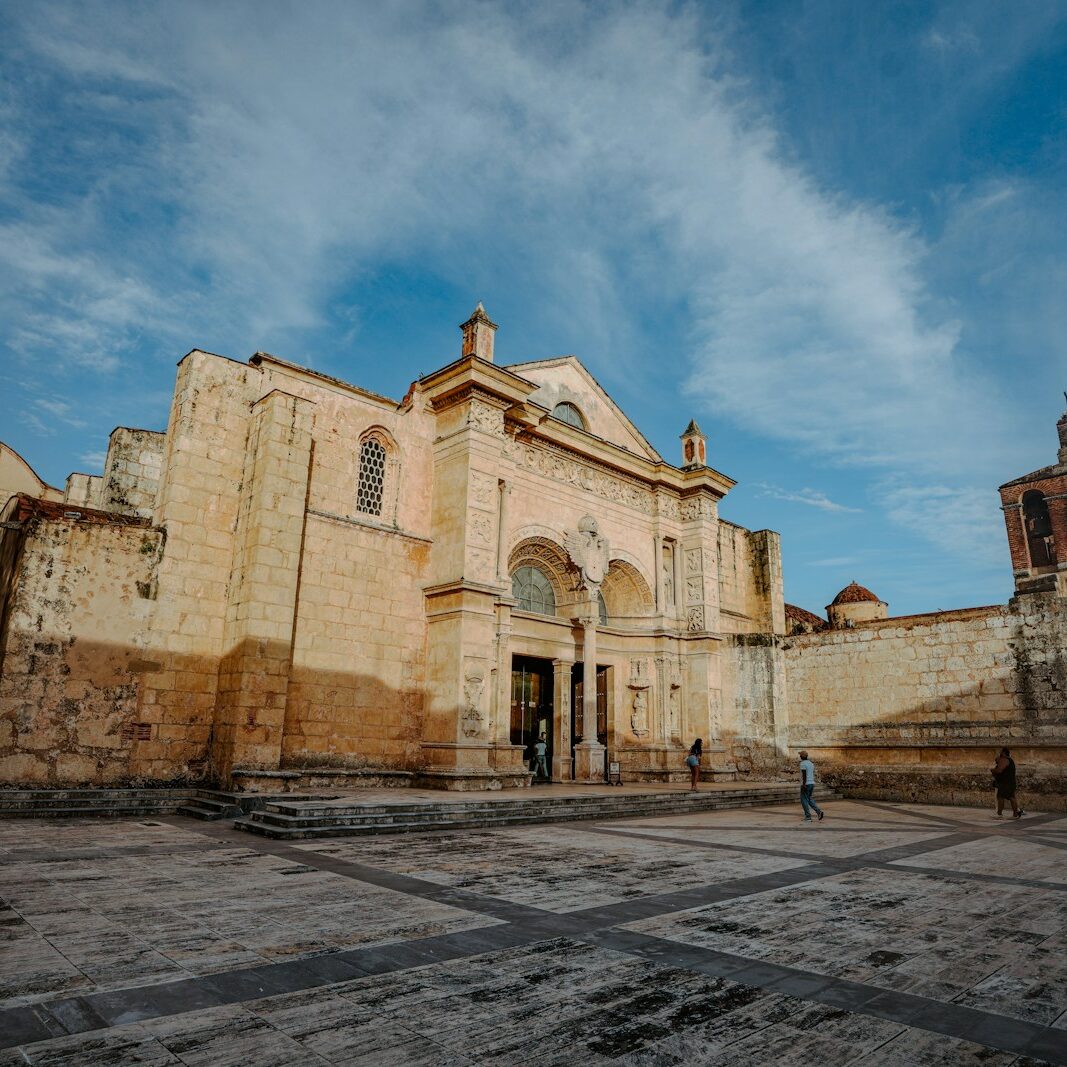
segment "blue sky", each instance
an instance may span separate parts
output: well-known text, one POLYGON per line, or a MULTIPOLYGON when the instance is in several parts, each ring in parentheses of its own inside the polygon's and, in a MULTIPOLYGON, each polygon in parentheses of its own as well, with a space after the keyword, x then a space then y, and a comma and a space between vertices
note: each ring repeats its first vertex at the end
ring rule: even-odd
POLYGON ((18 4, 0 11, 0 436, 55 484, 71 470, 99 471, 108 433, 117 424, 164 429, 177 359, 193 346, 243 359, 259 348, 399 398, 412 378, 458 355, 458 324, 481 299, 497 322, 499 362, 576 353, 666 456, 677 459, 679 433, 694 415, 710 437, 710 462, 740 482, 721 507, 726 519, 782 532, 787 599, 817 611, 851 578, 870 586, 899 614, 1006 600, 1012 584, 996 485, 1055 459, 1055 425, 1067 386, 1067 12, 1062 3, 741 2, 726 3, 186 3, 178 4, 18 4))

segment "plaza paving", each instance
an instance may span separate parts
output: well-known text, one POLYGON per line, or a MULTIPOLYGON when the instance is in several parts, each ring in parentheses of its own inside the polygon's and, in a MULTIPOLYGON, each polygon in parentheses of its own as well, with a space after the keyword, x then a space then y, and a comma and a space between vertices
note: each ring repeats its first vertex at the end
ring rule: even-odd
POLYGON ((1067 815, 1001 820, 972 809, 837 801, 822 824, 801 825, 798 805, 595 822, 284 843, 248 837, 225 824, 177 818, 0 822, 0 1064, 67 1065, 509 1064, 760 1065, 1067 1064, 1067 815))

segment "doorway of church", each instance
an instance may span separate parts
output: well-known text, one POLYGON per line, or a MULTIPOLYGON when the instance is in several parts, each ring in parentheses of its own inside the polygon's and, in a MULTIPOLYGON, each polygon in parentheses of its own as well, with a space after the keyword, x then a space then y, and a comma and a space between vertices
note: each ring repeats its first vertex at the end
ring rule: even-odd
POLYGON ((512 667, 512 685, 510 743, 523 746, 523 759, 534 775, 533 784, 550 783, 553 751, 553 672, 551 661, 527 657, 514 656, 512 667))
MULTIPOLYGON (((573 665, 572 672, 571 730, 571 754, 573 767, 574 746, 583 739, 583 700, 584 684, 583 679, 584 665, 580 662, 573 665)), ((608 704, 607 700, 608 684, 608 666, 598 666, 596 672, 597 739, 600 744, 607 746, 608 730, 608 704)), ((605 760, 607 760, 607 751, 605 747, 605 760)))

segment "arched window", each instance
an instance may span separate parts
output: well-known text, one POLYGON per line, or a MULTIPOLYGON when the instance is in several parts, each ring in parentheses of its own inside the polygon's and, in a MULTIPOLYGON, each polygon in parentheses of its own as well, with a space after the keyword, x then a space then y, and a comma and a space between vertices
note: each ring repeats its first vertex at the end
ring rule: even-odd
POLYGON ((1023 495, 1022 504, 1023 522, 1027 540, 1031 566, 1038 567, 1054 565, 1058 561, 1047 501, 1043 493, 1036 490, 1029 490, 1023 495))
POLYGON ((575 405, 568 402, 562 402, 555 405, 551 413, 552 417, 581 429, 586 429, 585 421, 580 411, 575 405))
POLYGON ((555 595, 550 581, 544 572, 537 567, 526 565, 516 569, 512 577, 512 592, 521 610, 547 615, 555 615, 555 595))
POLYGON ((369 515, 382 516, 383 510, 387 465, 387 451, 383 443, 375 436, 369 436, 360 445, 356 511, 369 515))
POLYGON ((608 620, 608 612, 606 602, 602 592, 598 592, 599 623, 602 625, 606 624, 608 620))

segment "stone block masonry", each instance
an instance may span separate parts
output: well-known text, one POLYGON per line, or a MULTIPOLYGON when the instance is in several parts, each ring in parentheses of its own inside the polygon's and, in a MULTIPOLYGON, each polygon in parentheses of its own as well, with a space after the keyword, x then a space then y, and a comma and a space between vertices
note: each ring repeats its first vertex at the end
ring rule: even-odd
POLYGON ((1064 768, 1067 764, 1067 601, 1051 593, 1019 596, 1006 605, 858 623, 854 628, 794 636, 781 644, 789 709, 789 749, 807 748, 822 765, 825 778, 850 795, 964 803, 987 803, 990 789, 989 767, 997 748, 1009 746, 1020 768, 1020 787, 1037 807, 1067 808, 1064 768))
MULTIPOLYGON (((156 757, 171 768, 168 778, 178 776, 201 751, 183 732, 176 738, 164 721, 143 717, 144 677, 158 665, 149 635, 156 608, 157 569, 163 546, 163 534, 146 522, 17 497, 7 514, 22 513, 20 534, 4 537, 0 575, 5 610, 2 621, 3 655, 0 677, 0 781, 33 783, 78 782, 121 783, 144 774, 155 775, 156 757)), ((170 683, 177 689, 179 674, 170 670, 170 683)))

